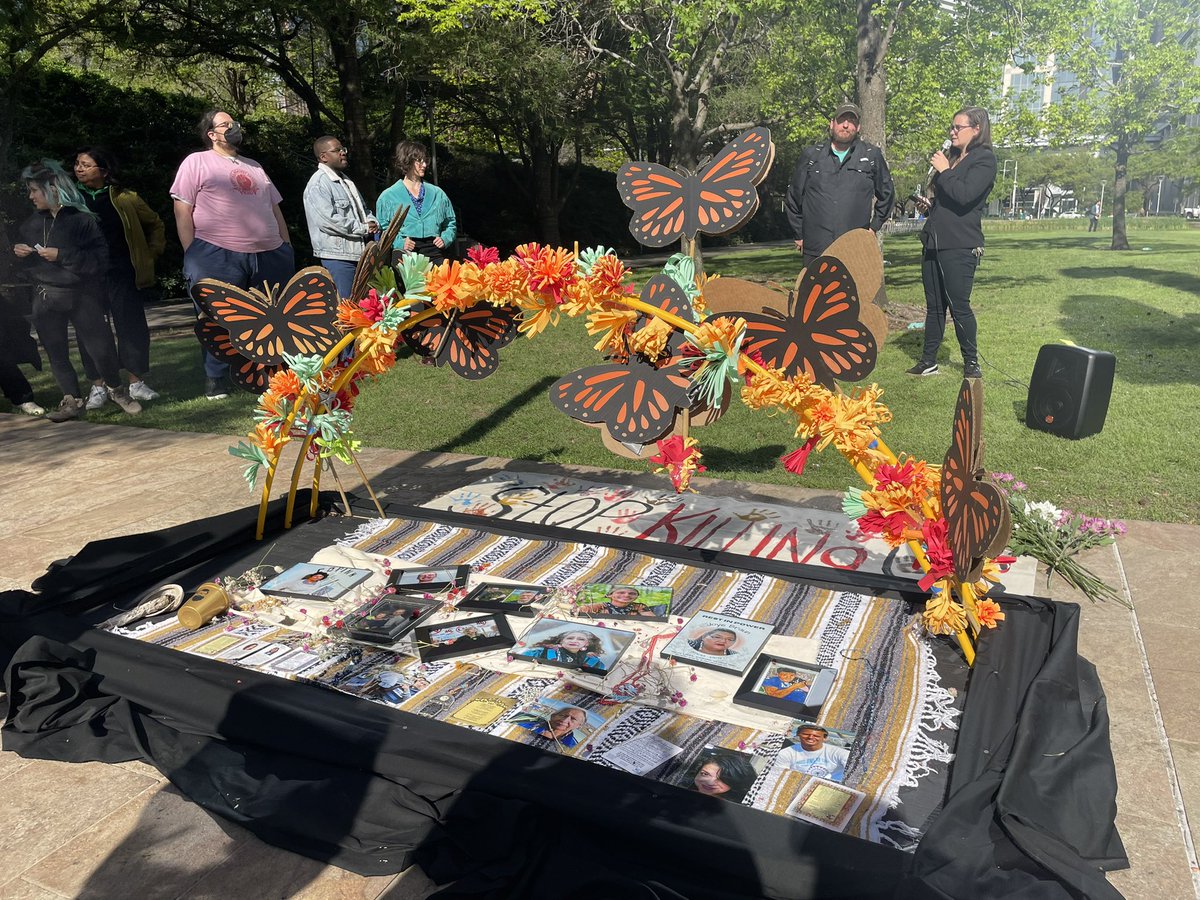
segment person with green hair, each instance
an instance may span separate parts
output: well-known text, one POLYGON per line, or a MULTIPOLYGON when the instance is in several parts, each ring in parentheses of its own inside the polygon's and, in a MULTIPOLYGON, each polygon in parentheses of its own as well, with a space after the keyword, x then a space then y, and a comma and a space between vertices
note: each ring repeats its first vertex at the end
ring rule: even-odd
POLYGON ((24 168, 19 178, 36 210, 20 227, 20 241, 13 246, 20 274, 34 283, 33 320, 40 340, 50 360, 52 373, 64 396, 58 408, 46 417, 54 423, 78 418, 84 409, 78 374, 70 358, 68 324, 73 325, 77 339, 95 363, 111 399, 128 414, 141 413, 141 407, 121 384, 117 354, 113 336, 104 316, 101 289, 108 262, 108 248, 95 216, 90 212, 76 182, 56 162, 47 159, 24 168))

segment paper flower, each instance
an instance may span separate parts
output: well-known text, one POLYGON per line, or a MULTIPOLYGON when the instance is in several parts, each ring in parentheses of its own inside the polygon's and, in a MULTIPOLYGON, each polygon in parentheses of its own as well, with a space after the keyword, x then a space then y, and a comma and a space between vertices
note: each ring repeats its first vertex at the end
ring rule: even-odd
POLYGON ((934 590, 921 617, 925 626, 932 634, 952 634, 964 630, 966 625, 966 616, 963 607, 953 599, 947 582, 943 580, 934 590))
POLYGON ((691 394, 710 408, 719 408, 727 385, 737 384, 741 365, 740 348, 746 333, 747 322, 742 318, 717 317, 704 322, 686 340, 700 351, 704 361, 691 378, 692 385, 691 394))
POLYGON ((405 298, 412 300, 428 300, 429 296, 426 289, 426 274, 432 265, 431 259, 421 254, 415 253, 406 253, 402 255, 399 267, 400 276, 405 289, 405 298))
POLYGON ((990 629, 995 628, 999 622, 1005 620, 1005 615, 1001 610, 999 604, 991 600, 984 599, 977 602, 975 610, 975 617, 981 626, 990 629))
POLYGON ((673 331, 672 327, 663 320, 656 318, 651 318, 646 324, 632 334, 629 339, 630 350, 641 354, 653 362, 660 358, 673 331))
POLYGON ((798 476, 802 475, 808 458, 817 443, 817 436, 812 436, 800 448, 782 457, 781 460, 786 470, 798 476))
POLYGON ((626 334, 638 317, 638 313, 631 309, 616 307, 618 308, 607 308, 589 315, 586 328, 589 335, 604 334, 594 348, 598 351, 621 357, 627 357, 626 334))
POLYGON ((229 453, 250 463, 244 471, 243 476, 247 482, 249 488, 253 490, 260 468, 265 467, 270 468, 270 463, 261 447, 255 444, 248 444, 244 442, 239 442, 238 446, 229 448, 229 453))
POLYGON ((707 470, 699 462, 702 457, 697 440, 693 438, 684 439, 681 435, 672 435, 671 437, 657 441, 658 454, 650 458, 650 462, 657 463, 660 467, 655 472, 667 472, 677 493, 681 493, 690 489, 690 481, 694 474, 707 470))
POLYGON ((481 268, 487 265, 497 263, 500 261, 499 253, 497 247, 485 247, 479 243, 467 249, 467 258, 481 268))

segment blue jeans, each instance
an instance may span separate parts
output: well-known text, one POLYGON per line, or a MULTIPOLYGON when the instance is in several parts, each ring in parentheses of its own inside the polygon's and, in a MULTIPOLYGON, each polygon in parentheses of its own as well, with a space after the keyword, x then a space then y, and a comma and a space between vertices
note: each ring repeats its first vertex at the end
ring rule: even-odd
POLYGON ((320 263, 328 270, 332 276, 340 297, 344 299, 349 297, 353 282, 354 273, 357 265, 355 261, 321 258, 320 263))
MULTIPOLYGON (((184 272, 190 291, 202 279, 214 279, 245 289, 253 287, 261 290, 264 282, 272 286, 285 284, 295 273, 294 252, 291 243, 283 243, 276 249, 255 253, 245 253, 228 250, 196 238, 184 253, 184 272)), ((228 375, 228 365, 202 349, 205 373, 208 378, 222 379, 228 375)), ((199 314, 199 306, 193 301, 199 314)))

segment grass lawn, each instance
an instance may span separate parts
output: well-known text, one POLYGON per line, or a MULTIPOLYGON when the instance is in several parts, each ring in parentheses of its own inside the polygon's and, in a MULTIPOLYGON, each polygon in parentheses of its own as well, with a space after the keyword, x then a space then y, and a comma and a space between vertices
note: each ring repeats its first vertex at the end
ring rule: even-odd
MULTIPOLYGON (((1139 250, 1117 254, 1107 250, 1109 235, 1074 229, 990 233, 972 299, 978 316, 985 389, 986 466, 1014 473, 1030 484, 1031 495, 1090 514, 1195 524, 1200 522, 1200 488, 1191 457, 1200 395, 1200 230, 1132 230, 1131 241, 1139 250), (1062 339, 1117 354, 1116 382, 1103 432, 1075 442, 1025 428, 1024 415, 1029 379, 1039 347, 1062 339)), ((552 382, 575 369, 600 362, 580 321, 566 320, 531 342, 520 338, 501 352, 503 365, 493 377, 476 383, 407 359, 362 394, 355 416, 355 434, 369 446, 448 451, 545 461, 644 469, 642 465, 610 456, 594 431, 554 411, 546 398, 552 382)), ((942 376, 919 379, 902 374, 921 354, 921 332, 894 332, 873 375, 894 415, 883 436, 893 450, 940 462, 949 442, 953 406, 962 364, 950 328, 941 353, 942 376)), ((154 339, 152 384, 165 395, 134 420, 110 405, 91 419, 156 428, 239 434, 251 428, 253 400, 248 394, 218 403, 202 398, 198 346, 190 335, 154 339)), ((787 420, 749 411, 736 402, 723 420, 697 432, 711 476, 747 481, 797 483, 777 459, 798 445, 787 420)), ((903 318, 924 319, 916 235, 890 236, 885 245, 889 304, 903 318)), ((784 248, 725 255, 709 264, 710 272, 792 282, 797 272, 796 254, 784 248)), ((844 460, 832 450, 811 458, 801 484, 839 490, 858 480, 844 460)), ((59 398, 47 371, 33 379, 39 400, 48 407, 59 398)))

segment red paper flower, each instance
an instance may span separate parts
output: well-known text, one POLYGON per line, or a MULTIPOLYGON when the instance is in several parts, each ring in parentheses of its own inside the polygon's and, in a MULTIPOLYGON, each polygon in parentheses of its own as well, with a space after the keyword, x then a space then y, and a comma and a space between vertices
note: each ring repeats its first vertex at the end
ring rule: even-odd
POLYGON ((376 290, 372 287, 360 303, 360 307, 365 317, 372 322, 378 322, 383 318, 384 310, 384 304, 378 295, 376 290))
POLYGON ((678 434, 656 442, 660 453, 650 458, 650 462, 656 463, 662 466, 656 472, 667 472, 677 493, 681 493, 689 489, 690 481, 694 474, 706 471, 706 467, 698 463, 702 456, 698 448, 698 442, 693 438, 685 439, 678 434))
POLYGON ((484 247, 483 245, 477 244, 468 249, 467 254, 468 258, 477 265, 481 267, 493 263, 498 263, 500 259, 498 249, 494 247, 484 247))
POLYGON ((934 520, 925 520, 922 525, 922 535, 924 540, 926 556, 931 568, 918 583, 922 590, 928 590, 939 580, 951 574, 954 570, 953 556, 947 540, 947 525, 945 517, 934 520))
POLYGON ((780 458, 786 470, 798 476, 803 473, 808 458, 820 437, 815 435, 810 438, 800 448, 780 458))

